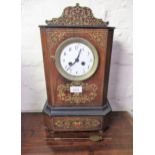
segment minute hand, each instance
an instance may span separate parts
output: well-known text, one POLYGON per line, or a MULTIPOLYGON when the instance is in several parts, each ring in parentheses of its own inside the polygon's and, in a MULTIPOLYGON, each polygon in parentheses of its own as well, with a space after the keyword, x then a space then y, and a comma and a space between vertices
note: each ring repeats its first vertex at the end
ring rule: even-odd
POLYGON ((79 62, 79 58, 81 53, 81 48, 76 59, 75 60, 67 70, 68 70, 77 62, 79 62))
POLYGON ((75 62, 78 62, 79 60, 79 59, 81 52, 81 48, 76 59, 75 58, 75 62))

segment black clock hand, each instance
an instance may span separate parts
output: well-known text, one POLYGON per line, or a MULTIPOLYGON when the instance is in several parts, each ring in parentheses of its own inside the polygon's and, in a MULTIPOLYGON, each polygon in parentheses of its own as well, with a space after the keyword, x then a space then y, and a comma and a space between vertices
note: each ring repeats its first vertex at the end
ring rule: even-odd
POLYGON ((70 67, 66 70, 68 71, 75 63, 79 62, 79 58, 81 53, 81 48, 80 50, 77 57, 74 62, 70 64, 70 67))
POLYGON ((75 60, 77 63, 79 60, 79 59, 81 52, 81 48, 76 59, 75 60))
POLYGON ((78 54, 77 58, 74 59, 76 60, 72 63, 71 67, 72 66, 77 62, 79 62, 79 57, 81 53, 81 48, 78 54))

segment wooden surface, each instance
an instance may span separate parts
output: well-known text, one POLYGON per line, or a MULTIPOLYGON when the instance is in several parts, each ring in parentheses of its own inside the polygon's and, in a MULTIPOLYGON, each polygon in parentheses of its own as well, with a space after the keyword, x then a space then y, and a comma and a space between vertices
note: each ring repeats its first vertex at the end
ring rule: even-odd
POLYGON ((103 133, 96 132, 92 132, 60 133, 56 133, 54 134, 49 131, 47 131, 45 127, 44 122, 43 114, 41 113, 22 113, 22 155, 132 155, 132 120, 130 116, 129 116, 127 112, 112 112, 111 114, 109 128, 103 133), (90 136, 88 135, 102 135, 104 139, 102 141, 98 142, 93 142, 85 138, 90 136), (64 138, 58 139, 53 140, 53 136, 57 137, 58 138, 62 137, 64 138), (71 138, 75 137, 75 139, 62 139, 65 138, 71 138), (83 138, 85 139, 80 139, 83 138))

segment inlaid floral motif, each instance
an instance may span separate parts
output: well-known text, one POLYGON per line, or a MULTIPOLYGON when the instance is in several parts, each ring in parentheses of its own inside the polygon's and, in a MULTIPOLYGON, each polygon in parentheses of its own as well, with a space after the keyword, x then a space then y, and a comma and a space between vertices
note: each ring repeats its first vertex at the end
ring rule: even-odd
POLYGON ((95 98, 97 95, 96 90, 97 92, 97 88, 96 84, 91 83, 93 84, 83 83, 84 82, 79 83, 71 82, 73 83, 62 84, 58 85, 57 89, 58 93, 57 94, 59 95, 57 95, 61 101, 63 101, 64 104, 71 104, 76 105, 80 104, 91 103, 93 104, 93 102, 92 102, 95 98), (80 85, 85 93, 70 93, 70 87, 74 85, 77 86, 79 86, 80 85))
POLYGON ((54 128, 57 129, 65 129, 63 130, 68 129, 98 129, 102 127, 102 118, 100 117, 89 117, 83 116, 85 117, 66 117, 68 118, 62 117, 55 117, 53 118, 54 128))
POLYGON ((90 40, 97 43, 99 47, 105 47, 106 41, 108 40, 106 40, 108 32, 109 31, 103 30, 99 30, 101 29, 96 30, 86 29, 75 29, 74 31, 71 29, 62 30, 60 29, 56 29, 52 30, 47 30, 47 39, 49 50, 55 46, 58 46, 64 39, 65 38, 67 39, 68 37, 77 36, 75 37, 80 37, 80 34, 86 34, 86 36, 89 36, 90 40))

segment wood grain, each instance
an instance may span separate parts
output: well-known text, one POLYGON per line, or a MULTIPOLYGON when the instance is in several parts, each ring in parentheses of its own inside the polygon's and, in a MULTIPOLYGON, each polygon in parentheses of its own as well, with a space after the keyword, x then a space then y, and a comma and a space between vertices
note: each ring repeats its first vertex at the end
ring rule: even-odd
POLYGON ((70 132, 66 133, 62 132, 58 133, 53 133, 47 130, 44 124, 44 114, 40 113, 22 113, 22 149, 22 155, 78 155, 132 155, 132 120, 130 116, 129 116, 127 112, 112 112, 110 118, 109 128, 104 132, 103 133, 95 132, 70 132), (96 134, 100 135, 99 134, 103 136, 103 141, 97 142, 93 142, 89 140, 85 139, 81 139, 96 134), (62 138, 75 138, 81 138, 79 139, 69 139, 67 140, 62 138), (54 140, 53 137, 61 138, 58 140, 54 140))
MULTIPOLYGON (((109 76, 109 73, 111 54, 113 35, 113 29, 106 28, 100 29, 102 28, 84 28, 86 27, 80 28, 60 28, 44 27, 40 27, 41 33, 43 52, 45 75, 48 101, 49 105, 57 107, 57 106, 61 107, 62 106, 90 106, 88 107, 97 106, 101 106, 105 104, 107 99, 107 88, 109 76), (77 37, 85 39, 91 43, 97 50, 99 57, 99 64, 97 70, 93 76, 83 82, 88 85, 94 84, 97 88, 96 93, 95 91, 96 96, 92 100, 82 103, 80 100, 79 103, 71 103, 67 100, 66 102, 60 98, 59 92, 58 91, 58 87, 61 85, 71 84, 72 82, 62 77, 57 70, 53 58, 54 60, 56 50, 63 41, 72 37, 77 37), (104 100, 103 98, 104 95, 104 100)), ((88 96, 89 100, 92 97, 89 97, 90 91, 86 91, 81 94, 85 97, 88 96)), ((65 93, 71 95, 71 93, 66 91, 65 93)))

